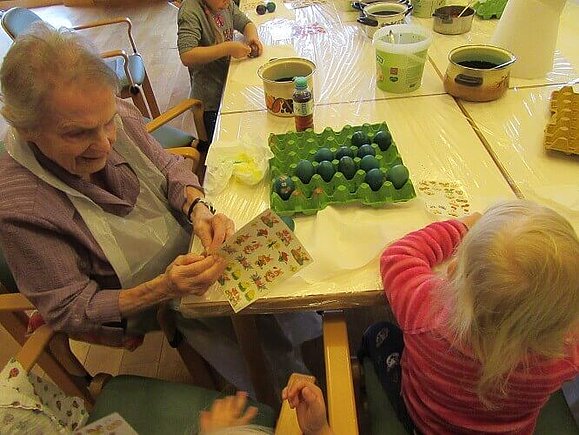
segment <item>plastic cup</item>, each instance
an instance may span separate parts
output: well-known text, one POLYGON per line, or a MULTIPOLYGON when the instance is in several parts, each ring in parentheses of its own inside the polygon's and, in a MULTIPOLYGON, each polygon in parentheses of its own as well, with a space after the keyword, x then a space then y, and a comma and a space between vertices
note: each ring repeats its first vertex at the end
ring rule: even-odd
POLYGON ((376 76, 377 86, 383 91, 395 93, 405 93, 413 91, 420 87, 428 49, 432 41, 432 33, 427 29, 419 25, 399 24, 382 27, 374 34, 373 42, 376 52, 376 76))
POLYGON ((413 0, 412 2, 413 10, 412 15, 419 18, 430 18, 435 10, 445 4, 445 0, 413 0))

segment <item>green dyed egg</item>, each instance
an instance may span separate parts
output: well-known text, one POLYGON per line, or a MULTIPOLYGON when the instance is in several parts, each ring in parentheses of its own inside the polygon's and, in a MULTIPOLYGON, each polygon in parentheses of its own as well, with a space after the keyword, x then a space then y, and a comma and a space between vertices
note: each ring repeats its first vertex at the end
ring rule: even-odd
POLYGON ((392 167, 388 170, 387 175, 387 180, 391 182, 396 189, 400 189, 408 181, 409 175, 409 171, 404 165, 400 164, 392 167))
POLYGON ((335 158, 336 160, 340 160, 342 157, 347 156, 353 158, 355 157, 354 152, 351 148, 346 146, 342 146, 336 151, 335 158))
POLYGON ((357 155, 360 159, 367 155, 375 156, 376 153, 373 147, 369 144, 365 144, 361 146, 360 146, 358 150, 357 155))
POLYGON ((287 200, 291 195, 295 188, 295 184, 294 183, 289 176, 285 175, 280 175, 274 179, 274 183, 273 184, 274 190, 283 200, 287 200))
POLYGON ((378 191, 383 184, 384 180, 382 170, 375 168, 367 172, 365 177, 365 181, 370 187, 374 191, 378 191))
POLYGON ((354 132, 351 139, 351 144, 357 147, 359 147, 365 144, 370 144, 370 141, 367 134, 360 130, 355 132, 354 132))
POLYGON ((295 172, 295 174, 304 184, 308 184, 315 173, 315 170, 311 161, 303 159, 298 162, 295 172))
POLYGON ((332 161, 334 157, 332 151, 328 148, 323 147, 317 150, 314 157, 315 161, 319 162, 326 161, 332 161))
POLYGON ((352 157, 348 156, 344 156, 339 160, 338 167, 338 171, 342 173, 347 180, 352 179, 356 172, 356 165, 352 157))
POLYGON ((379 147, 381 151, 386 151, 390 146, 392 142, 392 137, 389 131, 380 130, 374 135, 373 142, 377 144, 379 147))
POLYGON ((274 2, 270 1, 271 2, 267 2, 266 7, 268 12, 273 13, 276 9, 276 4, 274 2))
POLYGON ((281 220, 289 227, 291 231, 294 231, 295 229, 295 223, 293 219, 289 216, 280 216, 281 220))
POLYGON ((329 161, 325 160, 321 162, 320 162, 317 168, 317 173, 321 176, 324 181, 329 182, 332 178, 335 172, 333 164, 329 161))
POLYGON ((373 169, 381 167, 377 159, 372 155, 366 155, 361 159, 360 164, 360 169, 365 170, 363 171, 367 172, 373 169))

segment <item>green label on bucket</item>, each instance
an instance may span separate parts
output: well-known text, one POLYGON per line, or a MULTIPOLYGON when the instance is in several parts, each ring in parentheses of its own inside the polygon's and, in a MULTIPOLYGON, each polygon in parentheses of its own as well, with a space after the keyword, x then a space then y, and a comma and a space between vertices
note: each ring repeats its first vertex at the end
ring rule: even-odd
POLYGON ((425 63, 427 55, 427 50, 415 53, 406 53, 402 54, 394 53, 389 53, 378 50, 376 52, 376 76, 377 86, 381 89, 388 92, 399 93, 410 92, 420 87, 425 63))

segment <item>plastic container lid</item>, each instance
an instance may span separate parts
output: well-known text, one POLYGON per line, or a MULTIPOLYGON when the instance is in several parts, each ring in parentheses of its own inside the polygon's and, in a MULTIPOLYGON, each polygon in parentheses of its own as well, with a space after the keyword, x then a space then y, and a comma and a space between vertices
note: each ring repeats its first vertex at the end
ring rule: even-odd
POLYGON ((301 90, 306 89, 308 85, 307 80, 305 77, 300 76, 296 76, 294 79, 295 88, 299 90, 301 90))
POLYGON ((428 49, 432 42, 432 32, 426 28, 420 25, 406 24, 397 24, 385 26, 376 31, 373 37, 373 45, 382 51, 390 53, 404 54, 420 52, 428 49), (392 32, 392 38, 388 35, 392 32))

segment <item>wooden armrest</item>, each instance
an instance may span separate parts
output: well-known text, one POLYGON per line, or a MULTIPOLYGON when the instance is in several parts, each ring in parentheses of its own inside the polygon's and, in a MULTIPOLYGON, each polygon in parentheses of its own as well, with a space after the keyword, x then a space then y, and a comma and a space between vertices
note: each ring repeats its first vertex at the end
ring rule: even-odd
POLYGON ((168 148, 167 151, 176 155, 180 155, 187 159, 190 159, 192 163, 192 172, 196 172, 198 167, 201 160, 201 156, 198 150, 192 147, 178 147, 176 148, 168 148))
POLYGON ((192 147, 179 147, 175 148, 169 148, 166 150, 176 155, 179 155, 197 162, 200 160, 200 154, 198 150, 192 147))
POLYGON ((154 119, 147 123, 146 127, 148 132, 150 133, 158 128, 186 111, 186 110, 193 109, 194 120, 197 131, 198 138, 202 140, 207 140, 207 135, 203 119, 204 106, 203 102, 197 99, 188 98, 184 100, 175 106, 171 108, 154 119))
POLYGON ((15 357, 27 372, 29 372, 44 352, 50 341, 55 334, 55 331, 49 326, 45 324, 39 327, 27 340, 15 357))
POLYGON ((135 54, 138 53, 135 42, 132 35, 132 24, 131 20, 127 17, 114 17, 116 18, 105 19, 99 20, 84 24, 73 26, 72 29, 77 30, 81 30, 110 25, 125 23, 127 26, 127 31, 129 40, 131 44, 133 50, 135 54))
MULTIPOLYGON (((275 431, 275 435, 302 435, 302 432, 299 426, 295 409, 290 408, 288 400, 284 400, 280 412, 276 425, 275 431)), ((313 383, 317 382, 314 376, 296 373, 293 373, 290 377, 288 384, 297 379, 303 378, 313 383)))
POLYGON ((11 311, 9 312, 22 311, 33 310, 36 308, 34 306, 26 297, 19 293, 10 293, 8 294, 0 294, 0 311, 11 311))
POLYGON ((335 434, 353 435, 358 434, 358 429, 355 399, 346 322, 343 312, 325 312, 323 316, 323 327, 324 349, 328 402, 329 423, 335 434))

